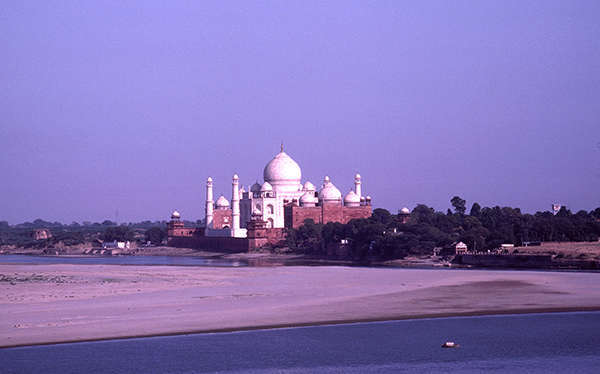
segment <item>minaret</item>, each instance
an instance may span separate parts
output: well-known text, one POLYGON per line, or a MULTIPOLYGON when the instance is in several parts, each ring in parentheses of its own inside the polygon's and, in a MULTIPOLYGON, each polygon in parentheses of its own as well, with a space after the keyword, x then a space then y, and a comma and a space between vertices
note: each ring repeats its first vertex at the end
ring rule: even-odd
POLYGON ((232 236, 236 236, 236 234, 240 228, 240 215, 239 192, 239 178, 237 174, 234 174, 232 181, 232 197, 231 201, 232 211, 232 236))
POLYGON ((205 214, 206 228, 213 228, 213 212, 214 208, 213 195, 213 181, 211 177, 208 177, 206 184, 206 205, 205 214))
POLYGON ((357 173, 355 176, 354 182, 355 186, 355 194, 358 195, 359 199, 362 195, 361 194, 361 178, 360 174, 357 173))

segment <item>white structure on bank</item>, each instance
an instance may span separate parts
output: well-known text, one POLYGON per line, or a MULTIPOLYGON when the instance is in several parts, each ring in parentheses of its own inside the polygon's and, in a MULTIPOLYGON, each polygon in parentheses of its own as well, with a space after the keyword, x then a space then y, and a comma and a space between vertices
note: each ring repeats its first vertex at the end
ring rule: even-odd
MULTIPOLYGON (((284 206, 288 204, 305 207, 312 207, 323 204, 333 204, 349 206, 359 206, 367 200, 361 195, 361 176, 356 174, 354 180, 354 188, 342 200, 342 195, 338 188, 333 184, 327 175, 319 192, 309 180, 302 184, 302 176, 300 167, 291 157, 284 152, 282 145, 281 150, 265 167, 263 173, 264 182, 262 184, 256 183, 250 187, 248 191, 239 188, 239 178, 237 174, 233 174, 232 183, 231 212, 231 227, 224 229, 213 229, 213 181, 211 177, 207 178, 206 191, 206 221, 205 236, 221 236, 246 237, 246 226, 253 214, 260 217, 271 228, 284 228, 284 206)), ((229 209, 229 202, 222 195, 216 202, 217 209, 229 209)))

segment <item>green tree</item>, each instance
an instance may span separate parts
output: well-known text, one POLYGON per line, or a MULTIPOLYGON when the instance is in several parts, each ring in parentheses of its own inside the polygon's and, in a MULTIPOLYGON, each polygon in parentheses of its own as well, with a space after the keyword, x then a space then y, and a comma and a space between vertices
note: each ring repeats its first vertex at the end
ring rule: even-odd
POLYGON ((481 213, 481 207, 476 201, 472 206, 469 215, 479 218, 479 217, 481 213))
POLYGON ((375 223, 380 223, 386 225, 386 226, 393 222, 393 218, 389 211, 385 209, 380 208, 376 208, 373 212, 371 217, 370 218, 371 221, 375 223))
POLYGON ((167 237, 167 234, 165 229, 160 227, 152 227, 148 229, 147 229, 145 233, 145 240, 150 242, 155 245, 157 245, 161 244, 163 240, 167 237))
POLYGON ((455 196, 451 199, 451 203, 454 208, 455 212, 463 216, 466 210, 466 200, 461 199, 459 196, 455 196))
POLYGON ((134 232, 127 226, 108 226, 104 231, 102 237, 104 241, 129 241, 133 240, 134 236, 134 232))

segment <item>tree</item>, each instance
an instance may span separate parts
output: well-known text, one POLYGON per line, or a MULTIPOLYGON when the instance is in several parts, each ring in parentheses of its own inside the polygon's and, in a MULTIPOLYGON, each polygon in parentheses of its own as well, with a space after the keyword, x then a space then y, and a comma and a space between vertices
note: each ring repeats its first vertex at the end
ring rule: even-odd
POLYGON ((133 240, 134 236, 134 232, 127 226, 110 226, 105 229, 102 237, 104 241, 129 241, 133 240))
POLYGON ((451 199, 451 203, 454 208, 455 212, 463 216, 466 210, 466 200, 461 199, 459 196, 455 196, 451 199))
POLYGON ((376 223, 380 223, 386 225, 386 226, 390 224, 393 220, 393 218, 389 211, 385 209, 380 208, 376 208, 373 212, 371 218, 372 221, 376 223))
POLYGON ((166 230, 160 227, 153 227, 146 230, 145 235, 145 240, 150 242, 155 245, 158 245, 162 243, 162 242, 167 236, 166 230))
POLYGON ((481 215, 481 206, 476 202, 472 205, 469 216, 470 215, 477 218, 481 215))

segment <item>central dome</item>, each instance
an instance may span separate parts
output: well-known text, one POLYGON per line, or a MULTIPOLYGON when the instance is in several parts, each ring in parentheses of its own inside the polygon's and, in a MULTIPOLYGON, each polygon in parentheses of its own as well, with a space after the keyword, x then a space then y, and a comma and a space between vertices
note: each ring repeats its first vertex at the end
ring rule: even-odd
POLYGON ((289 156, 285 152, 281 151, 265 166, 263 175, 265 182, 269 182, 273 187, 275 191, 282 192, 292 192, 297 191, 302 188, 301 183, 301 170, 298 164, 289 156))

